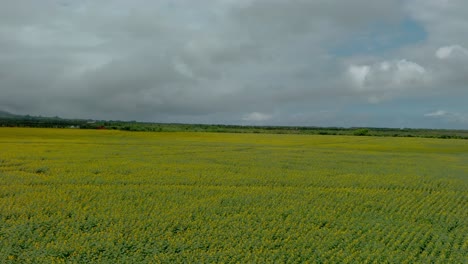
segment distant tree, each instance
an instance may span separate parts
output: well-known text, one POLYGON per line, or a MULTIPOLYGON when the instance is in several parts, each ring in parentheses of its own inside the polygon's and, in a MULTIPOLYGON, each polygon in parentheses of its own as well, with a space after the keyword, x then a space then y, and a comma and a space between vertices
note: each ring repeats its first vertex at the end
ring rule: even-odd
POLYGON ((367 129, 358 129, 354 131, 353 134, 353 135, 358 136, 364 136, 369 135, 369 130, 367 129))

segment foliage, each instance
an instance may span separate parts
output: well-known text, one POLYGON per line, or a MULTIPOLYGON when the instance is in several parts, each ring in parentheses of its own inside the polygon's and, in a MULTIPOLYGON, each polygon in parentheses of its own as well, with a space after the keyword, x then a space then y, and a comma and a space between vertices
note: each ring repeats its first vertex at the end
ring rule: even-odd
POLYGON ((0 127, 30 127, 53 128, 70 128, 93 129, 119 130, 141 132, 206 132, 229 133, 251 133, 274 134, 295 134, 318 135, 345 135, 368 136, 401 137, 418 137, 431 138, 454 139, 468 139, 468 130, 421 129, 377 128, 363 128, 323 127, 278 126, 253 126, 210 124, 186 124, 164 123, 156 123, 129 121, 113 121, 73 119, 62 119, 58 117, 51 118, 47 117, 19 116, 14 115, 11 117, 2 116, 0 111, 0 127))
POLYGON ((229 262, 250 263, 279 262, 356 263, 466 263, 468 247, 468 141, 412 138, 252 134, 208 133, 135 133, 111 130, 45 129, 0 128, 0 263, 104 262, 131 263, 229 262))
POLYGON ((369 135, 369 130, 367 129, 358 129, 354 131, 353 134, 353 135, 358 136, 365 136, 369 135))

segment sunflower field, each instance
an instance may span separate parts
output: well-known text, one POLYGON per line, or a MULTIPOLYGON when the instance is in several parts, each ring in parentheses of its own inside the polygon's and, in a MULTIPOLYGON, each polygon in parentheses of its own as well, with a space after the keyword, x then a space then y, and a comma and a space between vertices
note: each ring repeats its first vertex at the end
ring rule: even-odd
POLYGON ((0 263, 303 263, 468 263, 468 140, 339 136, 248 134, 181 132, 134 132, 99 130, 16 128, 0 128, 0 263))

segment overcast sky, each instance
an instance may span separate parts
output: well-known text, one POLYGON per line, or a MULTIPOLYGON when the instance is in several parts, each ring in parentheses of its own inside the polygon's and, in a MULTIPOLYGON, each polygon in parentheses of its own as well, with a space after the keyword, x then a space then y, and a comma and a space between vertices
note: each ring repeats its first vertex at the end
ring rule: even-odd
POLYGON ((101 119, 173 122, 274 125, 454 128, 468 129, 468 0, 172 0, 0 0, 0 109, 19 114, 101 119))

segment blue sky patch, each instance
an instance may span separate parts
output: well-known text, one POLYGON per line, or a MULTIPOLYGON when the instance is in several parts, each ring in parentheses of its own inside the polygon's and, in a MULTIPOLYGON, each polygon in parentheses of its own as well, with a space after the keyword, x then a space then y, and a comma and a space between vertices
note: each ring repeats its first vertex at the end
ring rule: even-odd
POLYGON ((357 55, 377 55, 383 53, 426 40, 428 35, 424 28, 414 20, 407 18, 398 23, 393 24, 385 23, 378 23, 370 27, 359 35, 354 36, 342 43, 332 48, 329 52, 334 55, 339 57, 343 57, 357 55))

